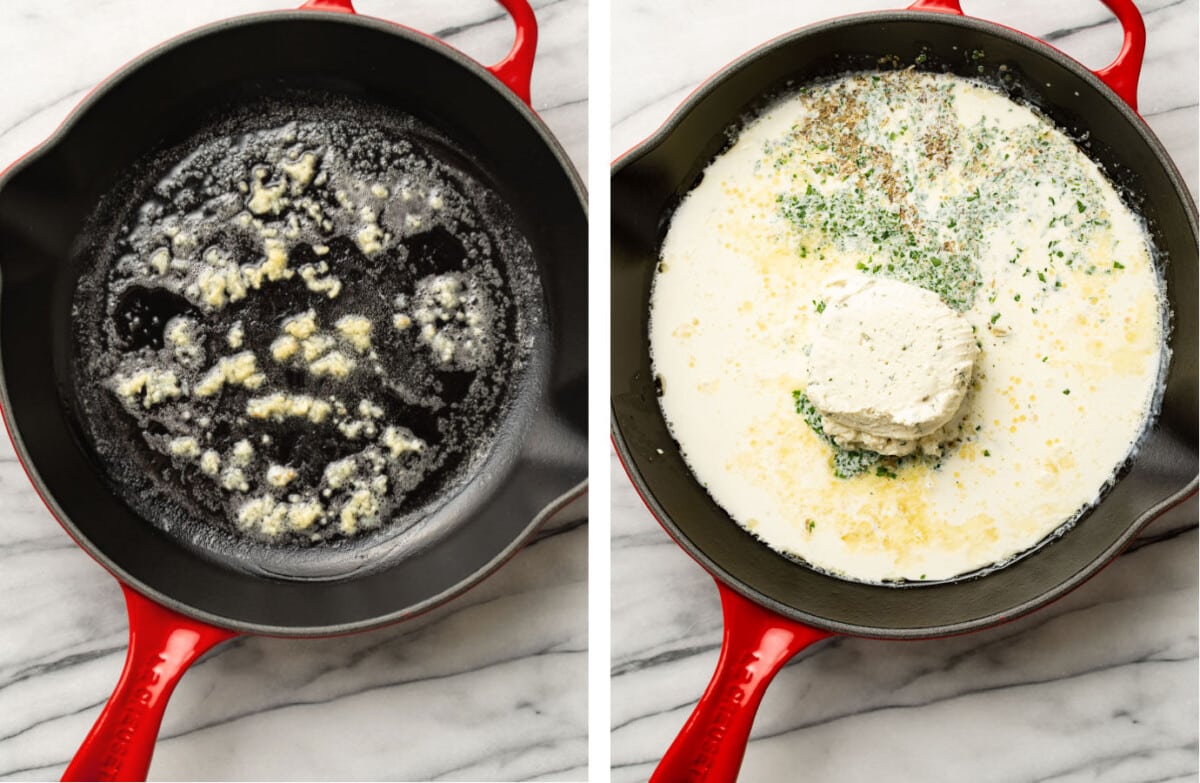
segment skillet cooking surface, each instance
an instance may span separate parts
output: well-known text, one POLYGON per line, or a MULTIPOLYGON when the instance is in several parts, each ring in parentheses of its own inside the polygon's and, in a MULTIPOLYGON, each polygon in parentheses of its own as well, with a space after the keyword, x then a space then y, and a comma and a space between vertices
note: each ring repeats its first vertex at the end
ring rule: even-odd
POLYGON ((402 536, 460 488, 486 459, 514 394, 529 392, 523 374, 532 335, 544 320, 543 297, 528 243, 515 229, 513 216, 479 167, 433 128, 385 107, 313 91, 249 96, 218 115, 191 139, 139 162, 99 205, 76 257, 82 280, 74 298, 76 356, 72 381, 86 441, 96 449, 118 493, 148 521, 233 565, 244 563, 278 574, 312 575, 377 540, 402 536), (118 379, 144 376, 177 375, 181 391, 152 404, 148 388, 121 402, 118 379), (254 369, 241 383, 208 374, 236 357, 254 369), (281 397, 304 402, 298 410, 248 414, 254 406, 278 408, 281 397), (370 335, 342 334, 338 325, 371 324, 370 335), (264 269, 268 253, 286 254, 286 267, 264 269), (239 524, 241 509, 272 512, 260 519, 239 524), (380 529, 367 531, 376 515, 384 520, 380 529))

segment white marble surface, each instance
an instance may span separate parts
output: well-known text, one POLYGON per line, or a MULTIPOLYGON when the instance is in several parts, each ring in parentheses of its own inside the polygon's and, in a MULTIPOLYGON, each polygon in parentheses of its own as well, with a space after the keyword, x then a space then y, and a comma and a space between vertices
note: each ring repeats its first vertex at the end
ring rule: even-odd
MULTIPOLYGON (((551 522, 530 546, 483 584, 426 617, 382 630, 316 642, 245 637, 217 649, 184 677, 167 711, 150 775, 152 779, 579 780, 587 776, 586 524, 551 522)), ((116 582, 74 545, 40 504, 4 438, 0 448, 0 642, 0 778, 56 780, 116 682, 125 649, 126 617, 116 582)), ((298 5, 299 0, 208 0, 202 3, 158 3, 146 0, 9 2, 0 8, 0 168, 48 135, 87 90, 130 58, 178 32, 236 14, 298 5)), ((534 105, 580 167, 586 157, 586 1, 534 2, 541 25, 541 44, 532 87, 534 105)), ((488 64, 502 57, 511 43, 511 25, 492 0, 446 3, 417 0, 361 0, 360 10, 433 32, 448 31, 449 42, 488 64)))
MULTIPOLYGON (((1197 780, 1197 506, 1194 499, 1152 525, 1127 553, 1080 589, 1042 611, 996 629, 950 639, 903 643, 840 638, 808 649, 781 672, 769 690, 759 713, 740 778, 744 783, 791 781, 1031 781, 1124 783, 1197 780)), ((701 694, 716 663, 721 627, 719 600, 711 579, 670 540, 642 505, 614 457, 612 464, 612 758, 614 783, 644 781, 701 694)), ((613 0, 612 155, 619 155, 655 129, 701 80, 748 49, 792 28, 839 13, 899 7, 900 3, 862 0, 834 4, 800 0, 721 2, 714 0, 613 0)), ((1140 96, 1142 112, 1197 192, 1197 0, 1156 0, 1138 3, 1146 15, 1149 43, 1140 96)), ((1118 49, 1120 34, 1099 0, 1056 2, 968 2, 966 10, 1045 37, 1090 67, 1102 67, 1118 49)))

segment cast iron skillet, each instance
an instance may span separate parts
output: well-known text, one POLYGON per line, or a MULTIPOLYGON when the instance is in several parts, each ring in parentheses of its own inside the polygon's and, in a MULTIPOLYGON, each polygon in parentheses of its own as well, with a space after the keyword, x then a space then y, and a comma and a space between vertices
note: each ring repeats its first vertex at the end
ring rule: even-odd
POLYGON ((957 0, 921 0, 906 11, 846 16, 787 34, 737 60, 697 90, 659 131, 616 163, 612 174, 611 406, 614 445, 635 487, 668 533, 717 579, 726 621, 723 648, 712 682, 651 780, 666 783, 689 780, 731 781, 737 776, 755 712, 770 679, 791 656, 807 645, 835 633, 895 639, 936 637, 984 628, 1030 612, 1071 590, 1111 561, 1148 521, 1197 490, 1197 262, 1196 209, 1165 151, 1136 112, 1136 88, 1145 42, 1145 28, 1132 0, 1105 0, 1124 26, 1124 46, 1112 65, 1095 74, 1046 44, 998 25, 963 17, 957 0), (728 140, 727 130, 778 90, 848 71, 912 65, 923 52, 919 68, 980 77, 979 66, 1017 97, 1036 106, 1075 137, 1089 139, 1084 151, 1100 163, 1149 225, 1164 268, 1173 321, 1169 342, 1172 353, 1161 413, 1137 455, 1101 503, 1067 533, 1011 565, 980 578, 898 588, 835 579, 775 554, 732 521, 690 473, 667 429, 658 404, 648 350, 648 301, 660 244, 673 209, 728 140))
POLYGON ((443 43, 406 28, 353 14, 350 0, 315 0, 299 11, 245 16, 193 31, 140 57, 91 94, 51 139, 0 177, 0 402, 16 451, 40 496, 71 536, 122 583, 130 616, 130 649, 118 688, 66 773, 68 780, 144 778, 167 699, 186 667, 212 645, 241 633, 305 637, 348 633, 403 620, 449 600, 489 574, 515 553, 545 519, 584 492, 586 473, 586 208, 582 185, 565 154, 527 104, 537 34, 535 16, 525 0, 500 0, 516 23, 516 42, 506 58, 488 70, 443 43), (133 160, 188 138, 213 103, 233 93, 252 101, 257 90, 285 88, 301 91, 310 86, 360 96, 416 116, 452 139, 508 204, 533 251, 545 298, 546 324, 532 335, 533 347, 491 453, 467 484, 445 499, 422 525, 429 531, 402 547, 368 547, 320 578, 282 579, 196 552, 139 517, 114 492, 71 414, 69 369, 72 346, 71 301, 78 275, 72 263, 84 218, 133 160))

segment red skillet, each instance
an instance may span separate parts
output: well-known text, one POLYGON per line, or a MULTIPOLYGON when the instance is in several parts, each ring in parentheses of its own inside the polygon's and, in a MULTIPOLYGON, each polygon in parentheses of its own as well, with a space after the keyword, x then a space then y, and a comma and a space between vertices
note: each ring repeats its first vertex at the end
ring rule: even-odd
POLYGON ((632 482, 662 526, 718 582, 725 621, 723 647, 713 680, 651 779, 658 782, 735 780, 756 710, 773 675, 799 650, 834 633, 896 640, 935 637, 982 629, 1030 612, 1072 590, 1110 561, 1154 517, 1197 491, 1197 263, 1196 208, 1166 152, 1136 112, 1136 89, 1145 43, 1145 28, 1132 0, 1105 0, 1124 28, 1124 43, 1114 63, 1094 73, 1042 42, 999 25, 964 17, 956 0, 921 0, 908 10, 843 17, 786 34, 735 61, 699 88, 653 136, 618 161, 612 173, 611 394, 613 441, 632 482), (1077 138, 1089 137, 1088 153, 1101 164, 1147 222, 1162 260, 1173 317, 1172 356, 1161 413, 1138 453, 1100 503, 1069 532, 1005 568, 980 578, 900 588, 868 585, 832 578, 774 554, 731 520, 692 476, 668 431, 656 399, 648 348, 648 302, 662 232, 671 211, 726 142, 726 130, 774 91, 837 74, 879 68, 880 58, 896 56, 905 68, 923 55, 918 68, 992 80, 1034 105, 1077 138), (967 53, 984 51, 985 74, 967 53), (1015 78, 999 79, 999 66, 1015 78))
POLYGON ((406 619, 451 599, 505 563, 548 517, 583 492, 586 473, 586 343, 586 249, 586 209, 582 184, 565 154, 527 104, 538 29, 527 0, 499 0, 517 25, 514 47, 500 63, 486 69, 440 41, 403 27, 355 15, 349 0, 313 0, 301 10, 240 17, 190 32, 140 57, 94 91, 50 139, 0 176, 0 403, 16 452, 43 501, 75 541, 118 579, 126 597, 130 621, 130 649, 119 684, 64 776, 74 780, 144 779, 168 698, 187 666, 216 644, 242 633, 308 637, 351 633, 406 619), (137 515, 116 493, 80 431, 71 397, 72 298, 77 278, 74 255, 83 222, 124 171, 168 140, 189 139, 214 101, 233 94, 252 101, 263 84, 300 91, 315 83, 323 90, 342 89, 418 117, 453 139, 480 177, 502 193, 531 247, 545 298, 545 323, 531 333, 533 346, 492 450, 469 482, 440 498, 421 524, 429 526, 418 550, 366 546, 324 579, 283 579, 186 546, 137 515))

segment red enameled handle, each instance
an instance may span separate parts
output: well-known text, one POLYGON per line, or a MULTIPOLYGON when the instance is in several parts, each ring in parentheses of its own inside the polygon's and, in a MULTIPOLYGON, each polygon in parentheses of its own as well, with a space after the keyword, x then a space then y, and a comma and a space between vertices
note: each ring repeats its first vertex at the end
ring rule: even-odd
POLYGON ((909 6, 909 10, 927 11, 949 13, 959 15, 964 15, 959 0, 918 0, 909 6))
POLYGON ((531 79, 538 38, 538 29, 535 15, 527 0, 497 0, 508 12, 514 21, 515 29, 514 43, 508 54, 499 62, 487 69, 518 96, 525 103, 531 106, 531 79))
POLYGON ((303 10, 319 10, 335 12, 352 13, 356 13, 351 0, 309 0, 300 8, 303 10))
POLYGON ((1119 21, 1124 31, 1122 46, 1118 54, 1112 63, 1094 73, 1136 112, 1138 108, 1137 99, 1137 89, 1143 62, 1146 42, 1146 31, 1143 17, 1132 0, 1103 0, 1119 21))
POLYGON ((194 620, 161 606, 122 584, 129 617, 129 647, 123 671, 115 689, 92 729, 64 773, 63 781, 145 781, 166 705, 177 683, 189 665, 212 647, 238 634, 194 620))
POLYGON ((724 634, 721 652, 715 672, 706 691, 650 779, 650 783, 682 783, 686 782, 731 783, 737 779, 756 712, 768 685, 785 663, 801 650, 832 634, 784 618, 745 598, 718 582, 724 619, 724 634))
MULTIPOLYGON (((1102 0, 1117 18, 1123 29, 1123 41, 1121 49, 1111 64, 1093 73, 1134 110, 1137 111, 1137 88, 1145 50, 1146 32, 1143 19, 1133 0, 1102 0)), ((918 0, 909 6, 909 10, 929 11, 964 15, 959 0, 918 0)))
MULTIPOLYGON (((531 106, 531 80, 538 39, 538 29, 535 15, 527 0, 497 0, 506 10, 513 20, 515 27, 515 36, 513 46, 504 58, 487 69, 526 104, 531 106)), ((301 9, 355 13, 351 0, 308 0, 301 9)))

